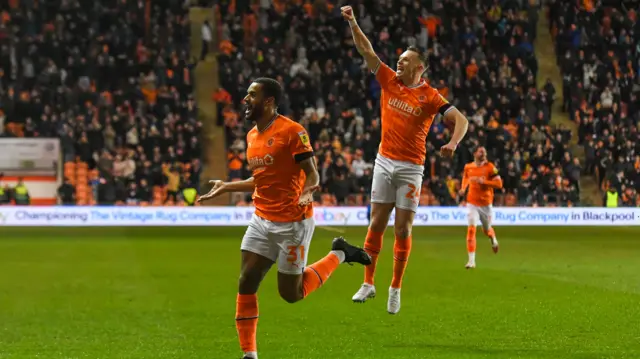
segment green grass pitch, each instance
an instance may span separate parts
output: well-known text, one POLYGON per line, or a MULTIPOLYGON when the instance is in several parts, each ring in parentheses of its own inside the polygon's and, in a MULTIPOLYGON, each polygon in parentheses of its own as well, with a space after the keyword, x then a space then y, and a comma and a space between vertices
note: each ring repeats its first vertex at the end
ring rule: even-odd
MULTIPOLYGON (((300 303, 288 304, 278 297, 273 269, 259 292, 260 315, 258 342, 261 359, 416 358, 467 359, 486 358, 640 358, 640 228, 496 228, 502 251, 494 256, 485 237, 478 236, 478 269, 466 271, 465 228, 414 228, 414 244, 403 288, 401 313, 393 317, 386 312, 386 293, 391 277, 393 233, 388 229, 377 278, 378 298, 363 304, 353 304, 350 299, 362 282, 362 267, 342 265, 325 285, 300 303)), ((234 323, 236 284, 239 267, 239 243, 245 228, 4 228, 0 228, 0 359, 27 358, 62 359, 83 358, 146 359, 240 358, 234 323)), ((310 253, 311 262, 326 254, 336 233, 318 227, 310 253)), ((366 228, 347 228, 343 236, 361 246, 366 228)))

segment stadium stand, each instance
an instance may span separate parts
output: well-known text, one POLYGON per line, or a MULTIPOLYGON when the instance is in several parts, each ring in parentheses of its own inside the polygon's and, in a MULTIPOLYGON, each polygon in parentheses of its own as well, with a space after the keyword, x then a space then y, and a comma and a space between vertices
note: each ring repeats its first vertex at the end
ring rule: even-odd
MULTIPOLYGON (((408 3, 400 1, 382 3, 363 1, 355 8, 358 19, 383 61, 394 65, 404 46, 416 45, 428 51, 430 60, 428 75, 431 84, 468 116, 472 124, 455 160, 447 161, 434 155, 450 134, 438 121, 433 126, 429 140, 422 205, 456 205, 462 166, 472 158, 471 150, 481 143, 488 147, 491 159, 499 166, 505 179, 505 189, 495 201, 501 205, 576 205, 579 201, 580 163, 572 157, 567 144, 571 136, 569 129, 550 126, 550 108, 556 91, 550 83, 541 88, 536 88, 537 63, 533 49, 539 7, 535 1, 495 1, 491 2, 445 0, 441 1, 408 3)), ((380 89, 373 76, 366 72, 337 6, 321 1, 289 6, 278 1, 272 8, 268 3, 236 13, 219 8, 225 12, 219 34, 227 49, 221 56, 220 73, 222 89, 214 96, 221 104, 221 115, 227 129, 229 172, 231 180, 247 177, 248 173, 243 166, 244 136, 250 125, 241 121, 239 114, 241 100, 251 78, 262 75, 278 78, 288 92, 279 110, 305 125, 316 148, 323 190, 316 200, 325 205, 366 203, 370 187, 372 165, 380 138, 380 121, 377 101, 380 89)), ((248 198, 236 197, 235 204, 245 204, 248 198)))
MULTIPOLYGON (((193 66, 213 50, 203 41, 202 51, 189 58, 190 28, 187 5, 181 1, 98 1, 58 0, 43 4, 14 0, 0 3, 0 137, 59 136, 64 154, 64 193, 72 193, 77 204, 182 204, 181 190, 200 188, 203 127, 193 93, 193 66)), ((568 206, 579 204, 582 164, 570 151, 569 142, 573 134, 568 128, 551 124, 551 108, 557 93, 551 82, 537 87, 538 65, 534 52, 540 1, 497 0, 485 2, 470 0, 440 0, 424 2, 386 1, 359 1, 355 14, 383 61, 393 65, 402 49, 415 44, 429 53, 428 81, 471 119, 469 134, 452 162, 434 155, 451 132, 436 120, 429 138, 421 205, 456 205, 462 165, 471 160, 471 149, 483 143, 505 179, 505 190, 496 197, 496 205, 568 206)), ((380 138, 379 87, 373 76, 367 73, 339 13, 339 4, 322 0, 290 2, 278 1, 201 1, 192 3, 213 7, 215 23, 210 25, 217 47, 220 88, 210 95, 219 108, 218 125, 225 127, 229 178, 235 180, 249 176, 244 162, 245 134, 250 126, 239 116, 243 95, 251 79, 259 75, 279 78, 287 92, 280 111, 305 125, 316 148, 323 189, 315 200, 323 205, 365 205, 370 188, 372 166, 380 138)), ((633 205, 640 182, 638 103, 640 47, 634 1, 624 1, 611 8, 606 1, 550 1, 548 14, 564 79, 563 105, 580 127, 577 135, 586 152, 585 172, 597 175, 604 189, 611 184, 624 194, 624 204, 633 205)), ((250 199, 241 195, 232 197, 233 204, 245 205, 250 199)))
POLYGON ((198 188, 201 151, 199 136, 201 124, 197 119, 197 108, 193 96, 191 70, 193 63, 188 56, 190 31, 187 10, 182 1, 94 1, 62 0, 42 2, 12 0, 0 3, 0 135, 11 137, 60 137, 64 158, 64 176, 66 180, 60 191, 62 202, 82 204, 173 204, 177 202, 176 193, 186 188, 198 188))
POLYGON ((603 1, 595 3, 591 1, 575 2, 552 0, 549 5, 550 29, 556 40, 557 60, 563 74, 563 108, 579 126, 579 141, 584 147, 586 160, 585 165, 587 174, 595 176, 602 192, 613 186, 620 195, 623 206, 637 206, 640 200, 640 115, 640 23, 637 18, 638 1, 603 1))

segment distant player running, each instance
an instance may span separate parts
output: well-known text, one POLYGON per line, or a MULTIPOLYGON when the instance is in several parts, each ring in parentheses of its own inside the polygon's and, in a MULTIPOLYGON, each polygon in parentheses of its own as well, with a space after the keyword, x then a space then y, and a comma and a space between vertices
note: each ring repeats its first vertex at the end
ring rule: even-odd
POLYGON ((389 291, 387 309, 389 313, 394 314, 400 311, 400 290, 412 243, 411 232, 415 214, 418 206, 423 179, 427 135, 435 116, 441 113, 447 123, 456 123, 451 141, 440 149, 441 155, 451 157, 467 131, 468 121, 464 116, 433 88, 428 85, 422 77, 427 68, 427 58, 418 48, 410 47, 399 57, 396 72, 380 61, 368 39, 358 25, 351 6, 345 6, 340 9, 343 16, 349 23, 357 51, 363 56, 368 67, 375 75, 382 89, 380 98, 382 123, 381 142, 374 169, 371 197, 371 220, 365 243, 365 249, 371 256, 373 263, 365 268, 364 283, 352 299, 356 302, 363 302, 375 296, 374 278, 377 259, 382 246, 383 235, 389 221, 391 212, 395 207, 395 235, 393 277, 389 291))
POLYGON ((475 257, 476 245, 476 228, 479 220, 481 222, 484 232, 490 239, 494 253, 498 253, 499 245, 492 224, 492 205, 494 197, 494 189, 498 189, 502 188, 502 182, 497 169, 491 162, 487 161, 487 153, 485 148, 481 146, 474 151, 474 162, 465 165, 462 184, 460 192, 461 196, 467 195, 468 220, 467 239, 468 262, 465 267, 468 269, 476 267, 475 257))
POLYGON ((277 261, 278 271, 278 288, 281 297, 289 303, 294 303, 306 297, 325 283, 334 270, 343 262, 352 263, 371 264, 371 258, 364 250, 348 244, 342 237, 334 239, 331 252, 324 258, 308 267, 306 266, 309 248, 315 227, 312 204, 312 193, 318 189, 319 175, 308 135, 301 125, 277 113, 277 105, 282 96, 282 88, 276 80, 268 78, 258 78, 249 87, 245 98, 246 108, 246 119, 257 124, 247 135, 247 159, 254 176, 246 180, 238 182, 211 181, 213 187, 209 193, 200 197, 198 201, 204 201, 228 192, 253 192, 255 211, 241 243, 241 272, 237 298, 236 325, 240 343, 245 358, 258 359, 256 336, 258 317, 257 291, 261 282, 272 265, 277 261))

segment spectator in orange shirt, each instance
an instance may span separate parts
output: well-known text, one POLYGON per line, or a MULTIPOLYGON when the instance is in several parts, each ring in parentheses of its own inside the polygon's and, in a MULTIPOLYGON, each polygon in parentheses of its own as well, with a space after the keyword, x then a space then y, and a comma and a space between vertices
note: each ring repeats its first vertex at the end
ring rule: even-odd
POLYGON ((469 64, 466 68, 466 71, 467 79, 472 79, 477 75, 478 71, 478 67, 474 58, 472 58, 470 63, 469 64))

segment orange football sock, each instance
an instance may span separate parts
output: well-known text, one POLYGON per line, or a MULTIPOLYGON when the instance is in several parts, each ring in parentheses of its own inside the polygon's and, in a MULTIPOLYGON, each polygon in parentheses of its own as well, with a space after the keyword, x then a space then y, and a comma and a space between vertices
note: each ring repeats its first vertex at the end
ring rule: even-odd
POLYGON ((323 284, 338 267, 341 262, 337 255, 332 252, 320 260, 305 268, 303 275, 303 296, 305 297, 322 286, 323 284))
POLYGON ((365 271, 364 282, 368 284, 373 285, 374 281, 376 266, 379 254, 382 248, 382 244, 383 238, 384 233, 380 233, 374 232, 369 229, 366 238, 364 246, 364 250, 371 256, 371 264, 366 266, 365 267, 365 271))
POLYGON ((483 231, 487 237, 491 238, 491 239, 495 238, 496 235, 494 230, 492 227, 487 230, 482 229, 484 230, 483 231))
POLYGON ((412 239, 411 235, 410 237, 404 238, 400 238, 396 237, 394 245, 394 255, 393 276, 391 286, 393 288, 401 288, 403 277, 408 261, 411 249, 412 239))
POLYGON ((256 294, 237 294, 236 321, 236 326, 241 349, 244 353, 257 352, 257 343, 256 336, 258 320, 258 302, 256 294))
POLYGON ((467 232, 467 249, 468 253, 475 253, 476 249, 476 227, 474 226, 469 226, 467 232))

